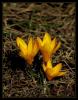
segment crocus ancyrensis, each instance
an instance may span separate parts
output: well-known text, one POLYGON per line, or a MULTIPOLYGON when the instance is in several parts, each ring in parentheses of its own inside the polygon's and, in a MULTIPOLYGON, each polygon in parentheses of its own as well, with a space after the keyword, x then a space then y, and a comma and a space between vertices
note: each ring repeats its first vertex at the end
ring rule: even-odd
POLYGON ((38 37, 37 36, 37 40, 39 47, 39 48, 43 56, 43 60, 46 62, 50 59, 53 54, 58 50, 61 44, 61 42, 58 42, 58 44, 55 37, 52 41, 50 35, 46 32, 44 37, 43 40, 43 41, 38 37))
POLYGON ((61 71, 62 65, 61 63, 60 63, 53 67, 51 61, 50 59, 46 64, 44 62, 42 66, 48 80, 52 80, 54 77, 63 76, 67 73, 65 71, 61 71))
POLYGON ((34 59, 34 58, 36 55, 39 49, 37 43, 35 39, 34 41, 32 37, 31 37, 28 42, 28 45, 26 44, 24 40, 19 37, 17 37, 16 41, 18 48, 19 46, 20 51, 19 55, 20 53, 20 57, 21 56, 31 65, 34 59))

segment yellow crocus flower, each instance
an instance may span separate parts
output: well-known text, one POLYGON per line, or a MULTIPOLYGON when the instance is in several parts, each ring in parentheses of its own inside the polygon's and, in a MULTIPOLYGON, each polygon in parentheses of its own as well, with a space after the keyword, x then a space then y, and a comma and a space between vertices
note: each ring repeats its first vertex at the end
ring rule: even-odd
POLYGON ((66 74, 65 70, 64 73, 62 70, 61 72, 62 64, 60 63, 53 67, 50 59, 46 64, 44 62, 42 66, 48 80, 51 80, 55 77, 62 76, 66 74))
POLYGON ((43 56, 43 60, 46 62, 51 58, 52 54, 54 54, 59 48, 61 44, 61 42, 57 43, 56 39, 55 37, 52 41, 50 35, 46 32, 44 37, 43 40, 43 41, 38 37, 37 36, 37 40, 39 47, 39 48, 43 56))
POLYGON ((20 54, 19 52, 20 56, 21 56, 31 65, 34 59, 34 58, 36 55, 39 49, 37 43, 37 41, 35 39, 34 41, 32 37, 31 37, 28 42, 28 45, 26 44, 24 40, 19 37, 17 37, 16 40, 17 46, 18 46, 20 50, 20 54))

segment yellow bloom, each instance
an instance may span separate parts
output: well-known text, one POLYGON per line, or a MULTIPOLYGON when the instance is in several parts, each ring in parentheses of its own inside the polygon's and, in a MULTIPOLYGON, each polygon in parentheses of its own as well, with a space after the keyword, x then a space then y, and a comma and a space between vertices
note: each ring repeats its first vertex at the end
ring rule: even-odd
POLYGON ((53 67, 50 60, 45 64, 44 65, 44 62, 42 66, 48 80, 51 80, 55 77, 62 76, 66 74, 66 72, 61 71, 62 65, 61 63, 60 63, 53 67))
POLYGON ((37 36, 37 40, 39 47, 39 48, 43 56, 43 60, 46 62, 50 59, 53 54, 58 50, 61 44, 61 42, 57 43, 56 39, 55 37, 52 41, 50 35, 46 32, 44 37, 43 40, 43 41, 38 37, 37 36))
POLYGON ((17 37, 16 41, 18 48, 19 46, 20 52, 20 56, 21 56, 31 65, 33 61, 35 56, 37 53, 39 49, 37 43, 37 41, 35 39, 34 41, 32 37, 31 37, 28 42, 28 47, 27 45, 24 41, 24 40, 19 37, 17 37))

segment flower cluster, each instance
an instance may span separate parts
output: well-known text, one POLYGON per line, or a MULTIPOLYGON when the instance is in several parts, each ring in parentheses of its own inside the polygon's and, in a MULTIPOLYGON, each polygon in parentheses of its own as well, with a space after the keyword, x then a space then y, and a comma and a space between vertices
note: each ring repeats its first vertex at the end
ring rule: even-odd
POLYGON ((66 72, 61 71, 62 65, 61 63, 60 63, 53 67, 51 59, 53 54, 60 48, 61 44, 61 42, 58 42, 58 44, 56 38, 55 38, 52 40, 50 35, 46 32, 44 37, 42 41, 39 36, 38 38, 37 36, 37 39, 33 39, 31 36, 28 41, 28 46, 27 43, 23 42, 25 41, 19 37, 17 37, 16 41, 17 45, 20 50, 19 55, 20 53, 21 58, 22 57, 31 65, 34 59, 34 58, 40 49, 40 51, 43 57, 43 65, 42 63, 43 70, 45 73, 48 80, 51 80, 55 77, 61 76, 65 75, 66 72))
POLYGON ((19 46, 20 52, 21 53, 19 53, 21 57, 22 57, 31 65, 33 61, 35 56, 37 53, 39 49, 37 43, 38 42, 31 37, 28 42, 28 46, 24 41, 24 40, 18 37, 17 37, 16 41, 18 48, 19 46))

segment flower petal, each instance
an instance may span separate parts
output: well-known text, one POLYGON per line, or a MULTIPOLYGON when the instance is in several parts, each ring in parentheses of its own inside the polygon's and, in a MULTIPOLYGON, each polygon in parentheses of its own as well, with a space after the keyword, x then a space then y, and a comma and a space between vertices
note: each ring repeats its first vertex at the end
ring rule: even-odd
POLYGON ((46 71, 46 75, 49 81, 50 80, 53 78, 53 74, 51 73, 53 72, 52 69, 53 68, 47 68, 46 71))
POLYGON ((59 72, 58 76, 64 76, 66 73, 67 72, 59 72))
POLYGON ((54 54, 60 47, 61 45, 61 42, 59 42, 53 51, 54 54))
POLYGON ((47 45, 46 44, 50 45, 51 41, 51 39, 50 35, 46 32, 44 37, 43 40, 43 45, 47 45))
POLYGON ((43 63, 43 69, 46 74, 48 80, 51 80, 52 78, 52 67, 51 60, 49 60, 46 65, 43 63))
POLYGON ((24 39, 22 39, 18 37, 17 36, 16 42, 18 47, 20 48, 21 52, 23 52, 24 55, 27 55, 27 44, 22 40, 24 39))
POLYGON ((33 56, 32 58, 31 56, 27 58, 27 63, 31 65, 33 61, 33 56))
POLYGON ((26 56, 27 58, 26 54, 25 56, 23 52, 19 52, 19 55, 26 60, 26 56))
POLYGON ((34 40, 34 45, 33 50, 32 54, 33 52, 33 57, 37 54, 39 49, 38 44, 36 40, 34 40))
POLYGON ((51 49, 49 45, 43 45, 45 46, 41 47, 41 52, 43 56, 43 60, 46 62, 50 59, 52 55, 51 54, 51 49))
POLYGON ((47 66, 45 67, 50 68, 52 69, 52 65, 51 60, 48 60, 47 65, 47 66))
POLYGON ((54 38, 51 42, 51 52, 53 53, 54 50, 56 45, 56 38, 54 38))
POLYGON ((49 60, 51 55, 50 55, 48 51, 42 51, 44 50, 41 51, 43 56, 43 61, 46 62, 49 60))
POLYGON ((38 37, 37 36, 37 40, 39 48, 40 48, 44 45, 43 44, 42 40, 38 37))
POLYGON ((28 56, 32 55, 33 45, 33 41, 32 36, 29 40, 28 45, 28 56))
POLYGON ((46 67, 44 63, 43 64, 42 66, 45 73, 46 70, 46 67))
POLYGON ((52 80, 53 77, 46 74, 47 78, 49 81, 52 80))
POLYGON ((55 67, 54 66, 52 70, 54 71, 52 71, 53 77, 56 77, 61 69, 62 67, 62 63, 57 64, 55 67))

